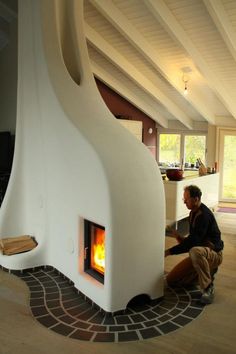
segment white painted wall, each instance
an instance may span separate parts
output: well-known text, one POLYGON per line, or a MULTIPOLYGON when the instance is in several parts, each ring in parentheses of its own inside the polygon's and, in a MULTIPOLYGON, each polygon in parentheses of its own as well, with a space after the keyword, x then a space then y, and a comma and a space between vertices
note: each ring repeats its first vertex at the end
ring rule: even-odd
POLYGON ((207 143, 207 166, 211 166, 213 167, 215 166, 216 158, 216 127, 212 125, 209 124, 208 126, 207 143))
POLYGON ((12 172, 8 189, 0 211, 0 237, 28 234, 35 236, 39 244, 37 248, 27 253, 10 256, 0 256, 0 264, 10 269, 20 269, 45 264, 53 265, 72 280, 78 288, 105 310, 111 312, 124 308, 132 297, 144 293, 153 298, 161 297, 163 293, 165 205, 163 184, 159 170, 154 159, 146 147, 117 122, 105 105, 99 94, 90 69, 85 39, 83 34, 82 1, 72 1, 68 2, 41 0, 25 0, 19 3, 19 60, 16 147, 12 172), (83 217, 106 227, 106 265, 104 286, 83 272, 83 217), (70 51, 71 62, 67 56, 68 45, 71 45, 70 51), (62 39, 66 40, 66 46, 62 39))

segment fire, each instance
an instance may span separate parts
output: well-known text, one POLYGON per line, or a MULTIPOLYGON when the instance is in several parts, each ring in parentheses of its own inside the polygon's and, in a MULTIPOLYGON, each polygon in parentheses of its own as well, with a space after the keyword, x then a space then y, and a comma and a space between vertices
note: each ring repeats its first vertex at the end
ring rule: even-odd
POLYGON ((105 231, 100 229, 97 229, 96 232, 94 239, 93 245, 92 260, 92 267, 99 272, 103 274, 104 274, 105 268, 105 231))

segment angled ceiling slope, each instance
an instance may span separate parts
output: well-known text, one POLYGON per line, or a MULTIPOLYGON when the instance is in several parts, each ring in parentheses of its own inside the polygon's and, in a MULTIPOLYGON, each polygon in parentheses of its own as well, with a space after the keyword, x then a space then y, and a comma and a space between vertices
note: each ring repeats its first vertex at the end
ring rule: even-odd
POLYGON ((84 14, 85 30, 92 69, 95 76, 151 117, 159 126, 167 128, 176 120, 184 129, 194 129, 198 124, 203 122, 215 125, 225 116, 235 124, 236 113, 236 2, 232 0, 96 0, 84 0, 84 14), (188 94, 184 95, 185 82, 188 89, 188 94))

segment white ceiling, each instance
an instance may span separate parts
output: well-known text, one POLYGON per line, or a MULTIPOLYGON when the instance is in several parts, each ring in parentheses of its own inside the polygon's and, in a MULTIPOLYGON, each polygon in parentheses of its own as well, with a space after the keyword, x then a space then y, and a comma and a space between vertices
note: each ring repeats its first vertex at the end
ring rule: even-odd
POLYGON ((236 118, 236 0, 84 0, 84 8, 85 30, 92 69, 96 77, 124 97, 157 122, 159 126, 169 128, 173 125, 173 121, 178 121, 181 125, 191 130, 203 122, 218 125, 225 117, 234 123, 236 118), (184 90, 183 73, 187 81, 188 91, 188 96, 183 95, 184 90))
MULTIPOLYGON (((84 8, 85 30, 91 64, 94 75, 153 119, 160 126, 167 128, 178 125, 189 129, 193 129, 205 123, 216 125, 220 124, 227 119, 228 123, 236 124, 236 0, 84 0, 84 8), (184 89, 183 74, 187 80, 188 96, 183 95, 184 89)), ((7 45, 9 38, 9 24, 17 15, 17 0, 0 0, 0 49, 7 45)))

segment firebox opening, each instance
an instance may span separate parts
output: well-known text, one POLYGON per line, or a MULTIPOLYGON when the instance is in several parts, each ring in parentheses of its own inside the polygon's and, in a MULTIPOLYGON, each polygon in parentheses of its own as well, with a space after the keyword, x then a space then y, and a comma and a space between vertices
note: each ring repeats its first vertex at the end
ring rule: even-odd
POLYGON ((104 283, 105 265, 105 227, 92 222, 88 220, 84 220, 84 271, 102 283, 104 283))
POLYGON ((129 308, 136 308, 141 307, 147 304, 149 305, 151 303, 151 299, 149 295, 145 294, 140 294, 132 298, 129 302, 127 306, 129 308))

